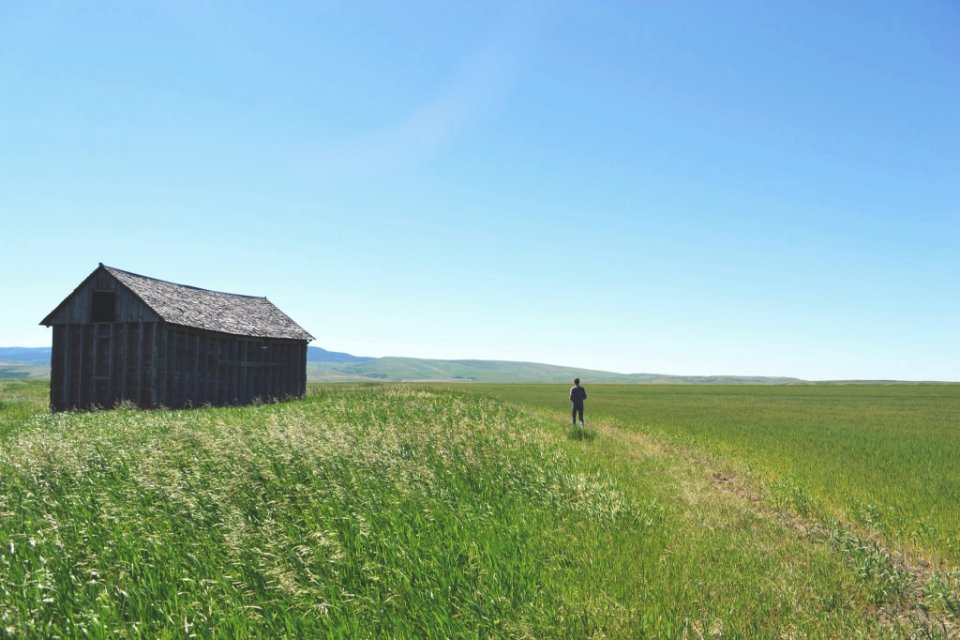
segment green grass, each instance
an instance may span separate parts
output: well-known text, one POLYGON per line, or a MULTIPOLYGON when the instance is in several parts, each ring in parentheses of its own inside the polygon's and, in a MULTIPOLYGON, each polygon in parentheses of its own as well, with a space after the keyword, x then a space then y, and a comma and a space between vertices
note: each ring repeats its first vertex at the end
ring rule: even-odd
POLYGON ((44 413, 48 405, 49 393, 49 384, 45 381, 21 379, 0 379, 0 438, 12 431, 24 428, 29 425, 31 418, 44 413))
POLYGON ((44 384, 0 381, 0 576, 0 637, 213 637, 236 638, 283 637, 775 638, 790 637, 853 638, 944 636, 954 623, 954 586, 948 573, 919 584, 909 572, 898 584, 900 566, 850 529, 815 531, 720 481, 729 468, 690 445, 677 446, 665 425, 653 438, 627 416, 600 418, 606 392, 591 388, 592 427, 585 438, 575 437, 550 398, 555 388, 439 389, 401 385, 313 386, 303 401, 238 408, 47 414, 44 384), (489 398, 501 391, 510 401, 489 398))
MULTIPOLYGON (((880 385, 709 387, 669 386, 647 387, 603 385, 590 387, 588 417, 712 455, 754 473, 782 500, 802 509, 820 508, 880 530, 895 542, 916 547, 931 560, 960 564, 960 385, 880 385)), ((479 387, 475 388, 513 402, 562 415, 568 410, 565 387, 548 385, 479 387)))

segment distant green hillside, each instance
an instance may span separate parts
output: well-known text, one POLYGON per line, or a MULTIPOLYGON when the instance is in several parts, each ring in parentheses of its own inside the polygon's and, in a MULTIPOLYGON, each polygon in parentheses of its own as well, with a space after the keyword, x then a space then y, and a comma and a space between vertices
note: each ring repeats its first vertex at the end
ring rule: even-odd
POLYGON ((441 360, 393 357, 384 357, 361 362, 344 363, 336 362, 308 362, 308 378, 312 381, 447 381, 521 383, 527 382, 566 383, 578 376, 588 383, 652 384, 662 383, 681 384, 787 384, 801 381, 793 378, 718 376, 673 376, 657 374, 626 374, 536 363, 492 360, 441 360))
POLYGON ((43 365, 33 365, 20 362, 10 362, 0 361, 0 378, 40 378, 49 377, 49 366, 43 365))

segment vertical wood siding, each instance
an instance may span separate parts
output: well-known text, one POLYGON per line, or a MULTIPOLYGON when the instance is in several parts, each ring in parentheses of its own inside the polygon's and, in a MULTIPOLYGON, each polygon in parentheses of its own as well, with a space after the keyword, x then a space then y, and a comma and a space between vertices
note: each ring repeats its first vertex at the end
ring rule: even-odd
POLYGON ((110 323, 54 325, 51 365, 51 408, 57 410, 111 408, 124 401, 142 408, 168 407, 173 408, 243 404, 304 396, 306 384, 306 342, 233 336, 155 323, 116 322, 110 323))

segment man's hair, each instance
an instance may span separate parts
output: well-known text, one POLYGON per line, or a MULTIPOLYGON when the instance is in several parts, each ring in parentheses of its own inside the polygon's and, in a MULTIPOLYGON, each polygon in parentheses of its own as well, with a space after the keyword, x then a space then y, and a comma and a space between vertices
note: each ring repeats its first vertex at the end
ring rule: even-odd
POLYGON ((575 384, 578 385, 580 384, 580 380, 579 378, 575 378, 574 381, 575 384))

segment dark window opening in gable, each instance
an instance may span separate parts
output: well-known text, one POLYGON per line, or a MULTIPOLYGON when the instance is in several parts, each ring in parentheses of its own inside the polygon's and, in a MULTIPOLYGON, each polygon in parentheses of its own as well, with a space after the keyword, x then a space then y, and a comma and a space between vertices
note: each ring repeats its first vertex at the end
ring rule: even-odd
POLYGON ((94 291, 92 295, 92 322, 114 322, 116 314, 115 307, 115 292, 94 291))

